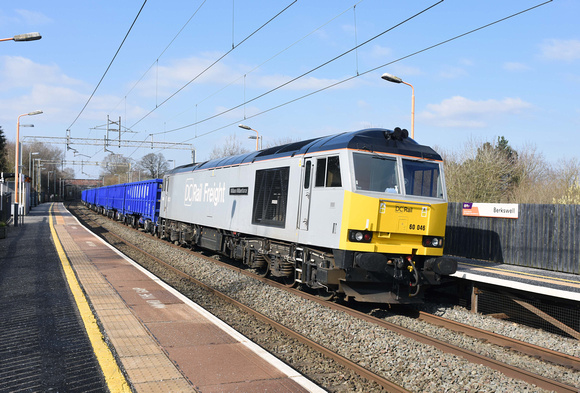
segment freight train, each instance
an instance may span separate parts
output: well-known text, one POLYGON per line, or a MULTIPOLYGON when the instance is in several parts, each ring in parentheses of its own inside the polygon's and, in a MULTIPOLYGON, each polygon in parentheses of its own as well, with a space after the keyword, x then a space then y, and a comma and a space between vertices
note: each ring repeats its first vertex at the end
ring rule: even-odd
MULTIPOLYGON (((425 288, 439 284, 456 271, 457 261, 443 255, 447 205, 442 158, 434 150, 409 138, 407 131, 399 128, 392 130, 374 128, 300 141, 255 152, 178 167, 167 173, 162 180, 153 180, 139 195, 149 201, 145 215, 105 199, 113 192, 106 187, 87 191, 82 196, 83 201, 97 210, 135 226, 139 226, 163 239, 189 247, 197 246, 220 253, 291 285, 298 284, 327 295, 339 295, 362 302, 395 303, 413 303, 422 301, 425 288)), ((140 182, 109 187, 125 188, 125 195, 140 182)))

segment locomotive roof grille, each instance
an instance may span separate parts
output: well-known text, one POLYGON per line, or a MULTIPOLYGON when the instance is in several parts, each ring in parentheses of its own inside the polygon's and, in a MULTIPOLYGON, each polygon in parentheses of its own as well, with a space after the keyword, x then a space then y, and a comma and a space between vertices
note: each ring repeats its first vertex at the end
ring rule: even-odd
POLYGON ((432 160, 441 160, 441 156, 428 146, 420 145, 414 140, 408 137, 408 132, 397 127, 393 130, 374 128, 322 137, 312 139, 269 148, 264 150, 211 160, 200 163, 186 165, 178 167, 168 172, 169 174, 238 165, 246 163, 305 154, 331 150, 344 149, 365 150, 371 152, 376 152, 396 154, 432 160))

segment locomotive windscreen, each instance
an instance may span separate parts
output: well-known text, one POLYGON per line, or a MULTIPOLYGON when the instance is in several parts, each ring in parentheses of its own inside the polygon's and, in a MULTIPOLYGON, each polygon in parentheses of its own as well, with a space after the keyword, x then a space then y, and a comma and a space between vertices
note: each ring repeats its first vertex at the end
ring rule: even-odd
POLYGON ((355 176, 355 184, 357 190, 396 193, 400 193, 401 189, 399 185, 397 170, 396 158, 367 154, 353 153, 355 176))
POLYGON ((440 174, 440 167, 438 163, 419 161, 415 161, 404 159, 403 162, 403 168, 405 183, 405 190, 407 195, 437 198, 443 198, 443 191, 440 174))

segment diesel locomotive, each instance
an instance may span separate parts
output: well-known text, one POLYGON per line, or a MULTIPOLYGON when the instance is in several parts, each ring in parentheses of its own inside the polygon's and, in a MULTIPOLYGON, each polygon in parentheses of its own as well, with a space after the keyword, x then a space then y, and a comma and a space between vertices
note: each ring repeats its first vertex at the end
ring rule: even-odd
POLYGON ((421 302, 426 287, 440 284, 445 277, 455 272, 458 265, 454 259, 443 256, 447 201, 441 156, 428 146, 421 145, 409 137, 407 131, 396 128, 392 130, 374 128, 306 140, 245 154, 177 167, 163 177, 157 224, 148 226, 158 237, 186 246, 197 246, 218 252, 291 285, 299 284, 328 295, 341 295, 360 302, 403 303, 421 302))

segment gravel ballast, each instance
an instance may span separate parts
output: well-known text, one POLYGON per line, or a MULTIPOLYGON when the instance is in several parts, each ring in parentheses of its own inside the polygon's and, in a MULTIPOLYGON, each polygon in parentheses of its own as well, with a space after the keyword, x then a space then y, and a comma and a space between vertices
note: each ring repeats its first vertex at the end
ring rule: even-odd
MULTIPOLYGON (((99 224, 131 242, 143 250, 164 260, 181 269, 207 285, 225 293, 242 303, 301 333, 316 342, 414 392, 540 392, 544 390, 524 382, 510 378, 497 371, 417 342, 376 325, 312 302, 202 258, 197 257, 183 249, 179 249, 150 236, 137 232, 104 218, 98 218, 99 224)), ((391 313, 386 310, 378 310, 374 314, 388 321, 510 364, 575 387, 580 388, 580 372, 557 366, 418 320, 391 313)), ((463 308, 430 304, 424 306, 425 310, 444 317, 575 356, 580 356, 580 345, 577 341, 534 329, 471 313, 463 308)), ((283 343, 267 349, 323 386, 330 391, 364 391, 377 390, 376 386, 362 384, 347 376, 347 372, 336 372, 320 366, 326 360, 304 362, 307 355, 302 355, 294 344, 283 343)), ((253 335, 249 334, 254 327, 242 329, 242 333, 257 341, 255 337, 262 337, 267 344, 270 332, 265 330, 253 335)), ((216 309, 225 305, 218 303, 209 311, 224 319, 234 311, 220 312, 216 309)), ((195 298, 211 296, 194 289, 198 294, 188 294, 195 298)), ((243 321, 235 325, 245 325, 243 321)))

